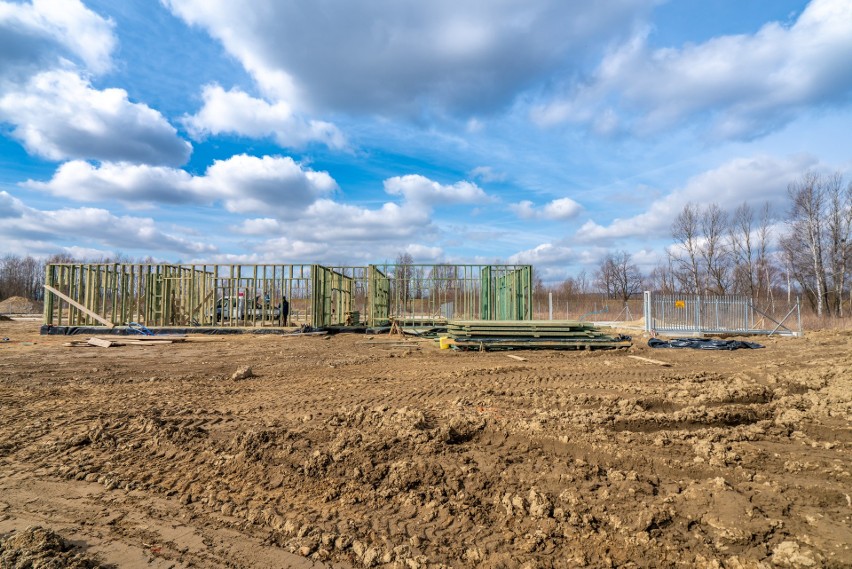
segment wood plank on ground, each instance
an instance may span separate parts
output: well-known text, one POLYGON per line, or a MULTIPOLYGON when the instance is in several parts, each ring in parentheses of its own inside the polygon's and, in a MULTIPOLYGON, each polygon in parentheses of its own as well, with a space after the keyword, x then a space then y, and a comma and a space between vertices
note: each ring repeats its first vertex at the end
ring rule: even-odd
POLYGON ((628 355, 627 357, 637 360, 665 367, 671 367, 672 365, 671 363, 644 357, 632 355, 628 355))

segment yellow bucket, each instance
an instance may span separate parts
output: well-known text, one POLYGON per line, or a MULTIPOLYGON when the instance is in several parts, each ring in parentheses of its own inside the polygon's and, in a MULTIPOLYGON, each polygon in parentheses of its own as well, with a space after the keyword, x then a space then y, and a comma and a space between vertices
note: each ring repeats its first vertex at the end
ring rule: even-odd
POLYGON ((439 339, 439 343, 440 349, 449 349, 450 345, 454 344, 452 338, 446 337, 440 337, 439 339))

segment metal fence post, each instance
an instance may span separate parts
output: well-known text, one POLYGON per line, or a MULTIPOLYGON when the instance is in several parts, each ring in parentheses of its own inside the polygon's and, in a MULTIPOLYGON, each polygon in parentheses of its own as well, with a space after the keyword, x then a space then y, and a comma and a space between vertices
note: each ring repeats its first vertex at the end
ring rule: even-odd
POLYGON ((651 316, 651 311, 652 293, 649 291, 644 291, 643 300, 644 302, 643 306, 643 310, 645 322, 645 331, 650 333, 652 331, 651 316))

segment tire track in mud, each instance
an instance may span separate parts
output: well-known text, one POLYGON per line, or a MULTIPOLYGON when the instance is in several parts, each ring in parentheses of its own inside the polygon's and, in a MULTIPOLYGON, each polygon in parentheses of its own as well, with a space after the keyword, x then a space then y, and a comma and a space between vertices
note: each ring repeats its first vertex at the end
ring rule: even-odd
POLYGON ((634 366, 618 354, 529 355, 529 362, 511 363, 501 354, 448 354, 424 348, 400 357, 376 357, 342 336, 329 341, 253 339, 155 351, 127 358, 114 351, 99 352, 100 362, 76 359, 85 374, 71 365, 57 366, 59 378, 23 379, 35 375, 22 359, 16 364, 30 371, 0 385, 0 435, 20 436, 3 464, 25 464, 40 477, 97 482, 117 501, 164 500, 195 520, 242 535, 263 535, 267 543, 310 559, 387 566, 575 566, 744 565, 769 560, 775 547, 810 531, 798 550, 829 567, 833 544, 848 543, 837 523, 844 519, 843 466, 844 439, 830 448, 809 446, 837 436, 831 413, 845 413, 844 380, 825 366, 749 368, 749 374, 704 371, 712 355, 695 355, 696 363, 676 370, 634 366), (813 503, 819 503, 834 527, 810 525, 813 503), (238 365, 252 365, 255 376, 238 382, 228 379, 238 365), (20 419, 41 427, 21 431, 20 419))

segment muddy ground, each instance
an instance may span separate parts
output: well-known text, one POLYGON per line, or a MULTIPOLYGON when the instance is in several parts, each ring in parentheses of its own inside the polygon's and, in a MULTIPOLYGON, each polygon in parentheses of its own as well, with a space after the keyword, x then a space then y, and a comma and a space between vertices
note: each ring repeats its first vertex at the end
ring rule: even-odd
POLYGON ((424 342, 352 335, 288 339, 279 336, 193 337, 181 344, 103 348, 63 348, 68 338, 38 336, 38 322, 0 322, 0 389, 0 555, 38 555, 21 549, 37 525, 71 546, 66 557, 120 567, 684 567, 852 567, 852 332, 818 332, 801 339, 763 337, 766 349, 723 352, 649 349, 639 337, 631 350, 588 352, 516 352, 528 361, 517 361, 502 353, 458 353, 424 342), (673 363, 668 368, 632 359, 632 354, 673 363), (235 374, 248 365, 253 374, 235 374))

